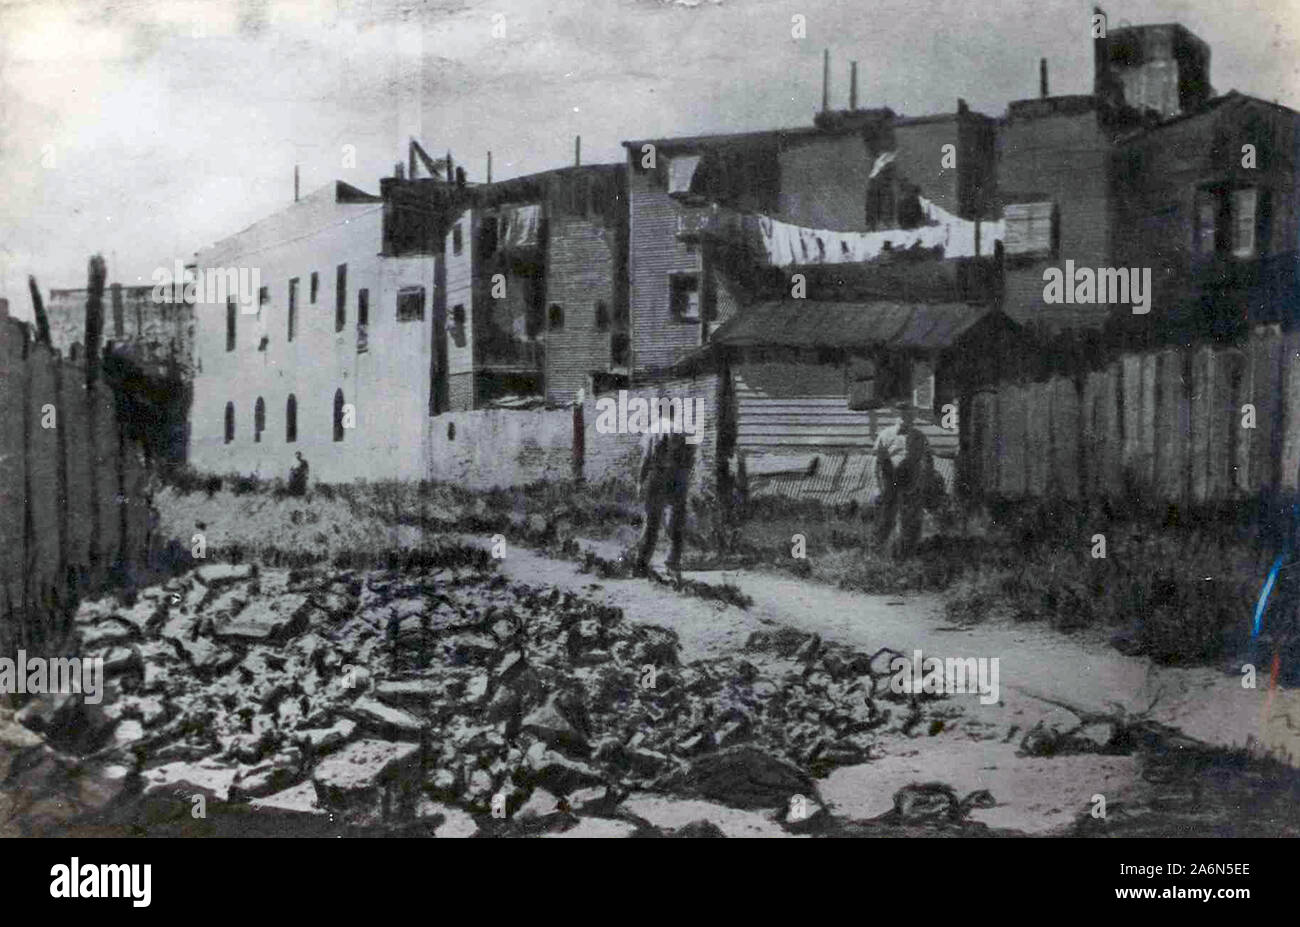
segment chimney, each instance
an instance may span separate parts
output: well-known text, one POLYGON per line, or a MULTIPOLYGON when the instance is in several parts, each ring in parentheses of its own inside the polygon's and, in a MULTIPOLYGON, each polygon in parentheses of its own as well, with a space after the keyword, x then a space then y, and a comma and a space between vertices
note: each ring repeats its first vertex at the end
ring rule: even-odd
POLYGON ((1049 96, 1047 58, 1040 58, 1040 97, 1045 99, 1049 96))
POLYGON ((824 49, 823 58, 823 81, 822 112, 828 111, 829 78, 830 58, 828 49, 824 49))
POLYGON ((487 184, 492 182, 492 153, 489 149, 487 152, 486 180, 487 184))
POLYGON ((457 188, 464 188, 466 181, 466 175, 463 167, 458 166, 455 170, 455 177, 457 188))
POLYGON ((415 179, 417 174, 415 142, 412 138, 408 146, 408 175, 410 179, 415 179))
POLYGON ((581 164, 581 135, 576 135, 575 140, 574 154, 575 156, 575 167, 580 166, 581 164))
POLYGON ((451 183, 453 180, 453 164, 451 155, 449 149, 446 154, 446 167, 445 178, 447 183, 451 183))
POLYGON ((299 201, 300 178, 299 175, 299 166, 295 163, 294 172, 294 201, 295 203, 299 201))
POLYGON ((858 88, 858 75, 857 62, 852 60, 851 65, 850 96, 850 102, 849 106, 850 110, 857 110, 858 88))
POLYGON ((399 180, 405 180, 405 167, 400 161, 395 163, 394 172, 394 176, 399 180))

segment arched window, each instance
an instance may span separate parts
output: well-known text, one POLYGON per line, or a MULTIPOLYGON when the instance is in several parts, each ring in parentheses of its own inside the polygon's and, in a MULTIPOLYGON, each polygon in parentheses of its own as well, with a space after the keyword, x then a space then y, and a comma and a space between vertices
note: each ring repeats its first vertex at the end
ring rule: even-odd
POLYGON ((254 416, 254 438, 255 442, 260 442, 262 433, 265 428, 265 404, 262 397, 258 397, 255 403, 254 416))
POLYGON ((286 442, 295 442, 297 437, 297 407, 296 398, 292 393, 287 397, 286 408, 286 442))
POLYGON ((235 432, 235 408, 233 402, 228 402, 225 407, 224 426, 224 441, 227 445, 234 440, 235 432))
POLYGON ((333 440, 337 442, 342 441, 344 437, 344 395, 341 389, 337 389, 334 396, 333 411, 333 440))

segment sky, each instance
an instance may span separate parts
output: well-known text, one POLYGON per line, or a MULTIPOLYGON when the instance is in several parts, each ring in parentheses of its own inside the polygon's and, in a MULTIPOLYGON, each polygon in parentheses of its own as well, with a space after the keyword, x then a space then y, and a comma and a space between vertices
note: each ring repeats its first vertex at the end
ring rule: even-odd
MULTIPOLYGON (((438 158, 449 150, 472 182, 485 179, 486 151, 492 150, 494 180, 572 164, 575 135, 581 135, 583 164, 623 160, 622 140, 809 125, 821 102, 822 49, 831 52, 831 106, 847 107, 849 60, 859 61, 859 106, 887 106, 907 116, 953 111, 960 96, 976 111, 1001 116, 1009 101, 1038 95, 1038 58, 1047 57, 1052 94, 1089 93, 1092 86, 1089 0, 362 0, 120 0, 113 2, 0 2, 0 291, 17 317, 31 318, 26 276, 34 273, 43 289, 85 286, 87 258, 99 251, 109 263, 109 280, 133 285, 292 202, 294 165, 299 165, 303 195, 339 179, 371 192, 404 156, 411 135, 438 158)), ((1180 22, 1211 45, 1211 82, 1219 93, 1234 89, 1300 109, 1300 0, 1104 1, 1111 25, 1180 22)))

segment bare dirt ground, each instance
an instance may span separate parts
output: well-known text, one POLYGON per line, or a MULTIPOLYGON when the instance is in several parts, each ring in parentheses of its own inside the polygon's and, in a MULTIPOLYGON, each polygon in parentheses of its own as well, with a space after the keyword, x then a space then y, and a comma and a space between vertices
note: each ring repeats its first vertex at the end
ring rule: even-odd
POLYGON ((625 543, 576 539, 587 560, 548 544, 531 550, 512 535, 498 559, 492 533, 440 531, 365 518, 342 500, 219 495, 165 498, 164 533, 185 543, 197 530, 211 550, 259 561, 256 566, 212 563, 139 593, 82 604, 83 653, 105 657, 111 682, 102 708, 41 698, 0 715, 1 813, 9 833, 223 834, 227 833, 608 836, 1298 834, 1299 781, 1290 767, 1235 748, 1255 739, 1294 755, 1292 692, 1242 689, 1235 677, 1210 670, 1155 669, 1089 638, 991 621, 967 629, 945 625, 938 596, 864 596, 813 582, 746 571, 685 574, 685 587, 593 572, 593 560, 615 561, 625 543), (917 650, 934 657, 997 657, 1000 700, 986 706, 975 693, 917 697, 888 691, 888 661, 917 650), (397 553, 389 567, 349 563, 358 550, 397 553), (705 597, 728 583, 730 595, 705 597))

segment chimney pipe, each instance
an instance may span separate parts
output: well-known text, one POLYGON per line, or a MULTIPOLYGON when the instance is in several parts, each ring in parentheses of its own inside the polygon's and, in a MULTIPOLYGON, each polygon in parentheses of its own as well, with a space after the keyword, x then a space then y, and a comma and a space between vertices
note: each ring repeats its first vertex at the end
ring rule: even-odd
POLYGON ((408 175, 411 179, 415 179, 417 175, 417 170, 415 144, 413 137, 408 145, 408 175))
POLYGON ((1040 96, 1045 99, 1049 96, 1048 81, 1047 58, 1040 58, 1040 96))
POLYGON ((575 167, 580 166, 581 164, 581 135, 575 135, 575 146, 574 150, 575 154, 575 167))
POLYGON ((299 190, 300 186, 299 167, 296 163, 294 169, 294 201, 295 203, 299 201, 299 190))
POLYGON ((394 176, 399 180, 405 180, 405 168, 401 161, 395 163, 394 172, 394 176))
POLYGON ((830 59, 829 53, 829 49, 824 49, 823 58, 823 81, 822 112, 828 111, 828 95, 830 59))
POLYGON ((487 184, 492 182, 492 153, 489 149, 487 152, 486 180, 487 184))
POLYGON ((449 149, 446 154, 446 182, 451 183, 454 179, 452 158, 449 149))
POLYGON ((850 110, 856 110, 858 97, 858 70, 856 61, 851 61, 851 68, 850 95, 850 110))

